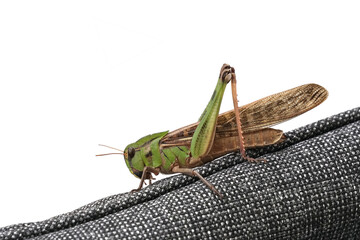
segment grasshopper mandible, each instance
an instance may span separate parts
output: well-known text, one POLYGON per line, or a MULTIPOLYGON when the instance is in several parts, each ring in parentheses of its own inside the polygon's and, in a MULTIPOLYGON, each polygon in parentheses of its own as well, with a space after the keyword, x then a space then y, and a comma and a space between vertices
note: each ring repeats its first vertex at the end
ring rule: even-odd
MULTIPOLYGON (((271 95, 239 108, 237 98, 235 69, 224 63, 221 69, 217 85, 207 106, 198 122, 176 130, 172 132, 167 131, 148 135, 129 145, 120 154, 124 155, 125 162, 131 173, 141 180, 138 188, 132 191, 139 191, 147 178, 151 185, 152 173, 156 175, 160 173, 168 174, 179 173, 197 177, 216 194, 221 198, 222 195, 212 184, 205 179, 193 168, 204 164, 218 157, 234 151, 240 150, 241 156, 252 162, 266 161, 263 159, 253 159, 246 155, 245 148, 263 147, 284 141, 286 137, 281 130, 273 129, 269 127, 297 116, 319 105, 327 98, 328 94, 326 89, 316 84, 307 84, 286 91, 271 95), (225 88, 231 80, 234 109, 219 115, 219 111, 225 88)), ((109 154, 100 154, 99 156, 109 154)))

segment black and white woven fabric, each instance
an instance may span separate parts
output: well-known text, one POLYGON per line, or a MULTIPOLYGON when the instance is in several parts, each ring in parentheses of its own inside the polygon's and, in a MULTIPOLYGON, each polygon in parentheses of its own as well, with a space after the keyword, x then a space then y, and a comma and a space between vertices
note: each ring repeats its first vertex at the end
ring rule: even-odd
POLYGON ((286 133, 288 139, 282 144, 247 152, 252 157, 264 156, 269 162, 255 164, 244 161, 236 152, 215 160, 197 169, 205 177, 225 196, 221 200, 203 184, 195 178, 183 175, 178 175, 161 180, 137 193, 131 194, 126 193, 108 197, 89 204, 71 212, 40 222, 13 225, 0 229, 0 239, 167 239, 360 239, 360 107, 286 133))

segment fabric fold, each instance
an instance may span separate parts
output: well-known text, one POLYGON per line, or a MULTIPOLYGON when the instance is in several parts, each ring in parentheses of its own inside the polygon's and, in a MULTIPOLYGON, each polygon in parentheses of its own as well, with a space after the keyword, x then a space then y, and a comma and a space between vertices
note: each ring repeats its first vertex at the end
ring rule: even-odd
POLYGON ((255 164, 244 161, 238 153, 230 153, 196 169, 223 194, 224 198, 220 199, 197 179, 183 175, 174 176, 158 181, 137 193, 132 194, 126 193, 115 195, 98 200, 73 211, 39 222, 12 225, 0 229, 0 239, 160 239, 245 238, 272 239, 287 238, 306 239, 310 238, 335 239, 360 239, 360 108, 355 108, 286 133, 287 140, 280 144, 247 151, 250 156, 266 158, 268 162, 255 164))

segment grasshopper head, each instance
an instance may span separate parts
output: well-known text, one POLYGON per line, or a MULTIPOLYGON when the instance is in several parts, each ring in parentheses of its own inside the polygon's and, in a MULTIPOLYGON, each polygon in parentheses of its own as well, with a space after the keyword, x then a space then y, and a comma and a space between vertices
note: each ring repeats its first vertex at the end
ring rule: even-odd
POLYGON ((131 144, 127 146, 124 151, 124 157, 126 164, 129 169, 129 170, 135 177, 140 178, 142 177, 144 166, 144 164, 140 154, 140 149, 135 146, 133 145, 135 144, 131 144))
POLYGON ((141 149, 146 147, 148 145, 153 141, 157 139, 161 138, 169 132, 167 131, 163 132, 161 132, 153 134, 148 135, 140 139, 134 143, 130 144, 125 148, 124 153, 124 158, 127 166, 132 174, 138 178, 142 178, 143 172, 145 165, 143 158, 146 157, 141 155, 141 149))
POLYGON ((141 178, 143 173, 144 165, 142 158, 141 158, 139 145, 137 142, 127 146, 125 150, 123 151, 119 149, 105 145, 101 144, 98 145, 121 151, 118 153, 113 153, 99 154, 95 156, 102 156, 115 154, 119 154, 124 155, 124 158, 127 166, 132 174, 138 178, 141 178))

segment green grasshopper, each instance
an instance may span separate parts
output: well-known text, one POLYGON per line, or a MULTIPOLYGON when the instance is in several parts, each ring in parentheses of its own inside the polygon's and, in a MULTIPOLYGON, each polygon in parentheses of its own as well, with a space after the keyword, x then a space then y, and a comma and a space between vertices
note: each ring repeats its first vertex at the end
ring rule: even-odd
MULTIPOLYGON (((200 175, 194 168, 225 154, 239 150, 243 158, 253 162, 265 161, 265 159, 253 159, 246 155, 245 148, 263 147, 284 141, 286 137, 281 130, 273 129, 268 127, 295 117, 319 105, 328 97, 327 89, 315 84, 307 84, 286 91, 271 95, 239 108, 237 98, 235 69, 224 63, 221 69, 216 87, 206 108, 202 114, 198 122, 171 132, 167 131, 148 135, 129 145, 122 151, 118 149, 122 153, 108 153, 110 154, 123 154, 127 166, 132 174, 141 180, 138 188, 132 191, 139 191, 143 186, 144 182, 147 178, 151 185, 152 173, 157 175, 161 172, 165 174, 180 173, 197 177, 216 194, 221 198, 222 195, 214 186, 200 175), (234 110, 219 115, 220 106, 226 86, 231 81, 234 110)), ((100 154, 99 156, 109 154, 100 154)))

